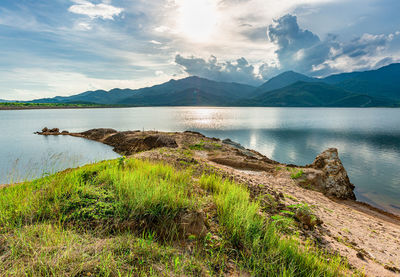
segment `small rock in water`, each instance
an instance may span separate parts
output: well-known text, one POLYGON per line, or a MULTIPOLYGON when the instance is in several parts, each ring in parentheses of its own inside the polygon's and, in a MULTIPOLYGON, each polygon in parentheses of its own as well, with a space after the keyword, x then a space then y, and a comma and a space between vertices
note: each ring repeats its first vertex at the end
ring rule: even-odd
POLYGON ((49 132, 54 133, 59 133, 59 129, 58 128, 54 128, 50 130, 49 131, 49 132))

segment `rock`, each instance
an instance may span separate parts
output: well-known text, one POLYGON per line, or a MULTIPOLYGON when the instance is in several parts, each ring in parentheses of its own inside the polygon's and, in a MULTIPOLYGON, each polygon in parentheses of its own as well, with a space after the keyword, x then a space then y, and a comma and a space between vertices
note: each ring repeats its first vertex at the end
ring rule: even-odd
POLYGON ((295 218, 302 224, 303 228, 307 230, 309 229, 313 230, 315 226, 320 225, 323 223, 317 216, 308 211, 304 209, 297 209, 295 213, 295 218))
POLYGON ((36 132, 36 134, 45 135, 59 135, 60 133, 58 128, 54 128, 50 129, 46 127, 44 128, 43 128, 41 132, 36 132))
POLYGON ((143 136, 138 134, 138 132, 120 132, 106 138, 103 142, 107 144, 113 146, 115 151, 126 155, 130 155, 137 152, 146 151, 156 148, 165 147, 173 148, 177 148, 178 145, 173 137, 165 135, 158 134, 143 136))
POLYGON ((205 216, 203 212, 192 212, 183 215, 180 220, 180 228, 181 232, 185 235, 194 235, 199 238, 203 238, 207 233, 207 229, 205 223, 205 216))
POLYGON ((231 146, 238 149, 245 150, 245 148, 240 144, 229 139, 225 139, 221 142, 223 143, 231 146))
POLYGON ((359 251, 359 253, 358 251, 356 255, 359 259, 364 260, 365 260, 365 257, 363 253, 359 251))
POLYGON ((52 129, 51 129, 47 132, 54 133, 59 133, 59 129, 58 128, 54 128, 52 129))
POLYGON ((356 198, 354 192, 354 185, 350 181, 347 173, 338 155, 338 150, 335 148, 330 148, 317 156, 314 162, 310 165, 306 166, 305 175, 300 181, 307 186, 309 186, 322 192, 328 196, 340 199, 350 199, 355 200, 356 198))
POLYGON ((64 130, 60 133, 65 134, 69 134, 69 132, 65 130, 64 130))
POLYGON ((205 136, 199 132, 187 130, 188 131, 184 131, 184 133, 189 134, 191 134, 199 136, 204 138, 205 136))
POLYGON ((108 135, 115 133, 117 133, 117 131, 113 129, 107 128, 101 128, 97 129, 93 129, 86 131, 80 134, 89 139, 95 140, 99 140, 103 139, 108 135))
POLYGON ((144 143, 150 147, 151 149, 156 148, 162 147, 177 148, 178 146, 174 138, 169 136, 163 135, 151 135, 153 136, 149 136, 144 139, 144 143))
POLYGON ((396 266, 385 265, 384 267, 385 269, 395 273, 400 273, 400 269, 395 267, 396 266))
POLYGON ((258 159, 265 158, 261 154, 255 151, 247 149, 240 144, 229 139, 224 139, 222 142, 222 143, 230 146, 238 150, 238 154, 251 158, 258 159))

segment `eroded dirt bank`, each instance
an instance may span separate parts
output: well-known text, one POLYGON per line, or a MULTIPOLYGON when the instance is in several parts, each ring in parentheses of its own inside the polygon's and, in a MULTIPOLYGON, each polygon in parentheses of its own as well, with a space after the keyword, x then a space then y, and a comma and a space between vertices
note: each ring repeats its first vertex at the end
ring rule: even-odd
POLYGON ((143 132, 137 131, 118 132, 112 129, 95 129, 80 133, 61 132, 56 128, 50 130, 46 128, 38 134, 45 135, 69 135, 97 141, 113 146, 115 151, 123 155, 163 161, 181 166, 200 165, 212 166, 228 177, 247 185, 255 199, 263 202, 264 212, 267 216, 286 215, 282 212, 293 206, 302 205, 312 209, 312 216, 305 214, 293 214, 300 231, 300 237, 313 239, 320 247, 347 257, 350 265, 369 276, 400 276, 400 218, 362 203, 355 201, 354 189, 340 160, 336 149, 329 149, 320 154, 311 165, 303 167, 281 164, 266 157, 255 151, 243 148, 240 144, 227 140, 222 141, 215 138, 208 138, 196 132, 168 133, 152 131, 143 132))

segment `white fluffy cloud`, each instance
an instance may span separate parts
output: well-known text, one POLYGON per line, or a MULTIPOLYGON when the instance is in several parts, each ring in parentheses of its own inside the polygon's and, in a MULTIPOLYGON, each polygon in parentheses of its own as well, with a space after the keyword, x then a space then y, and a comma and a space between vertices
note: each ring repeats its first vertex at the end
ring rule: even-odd
POLYGON ((235 82, 251 84, 258 85, 263 81, 256 73, 255 67, 253 65, 249 64, 247 60, 243 57, 233 61, 218 62, 217 58, 214 56, 212 56, 207 60, 201 58, 191 57, 186 58, 178 54, 175 58, 175 62, 182 67, 183 70, 190 75, 194 75, 209 79, 227 82, 235 82))
POLYGON ((91 2, 84 0, 72 0, 75 4, 71 6, 68 10, 72 13, 83 15, 85 15, 91 18, 92 19, 98 18, 112 20, 123 12, 124 9, 110 5, 108 2, 98 4, 94 4, 91 2))
POLYGON ((277 45, 276 53, 282 70, 294 70, 303 73, 315 76, 325 75, 338 72, 364 69, 365 70, 385 65, 390 62, 384 52, 390 42, 397 36, 397 32, 389 35, 382 34, 376 35, 365 33, 348 41, 340 41, 336 35, 328 35, 323 41, 314 33, 299 26, 296 16, 288 14, 276 20, 268 28, 268 34, 270 41, 277 45))

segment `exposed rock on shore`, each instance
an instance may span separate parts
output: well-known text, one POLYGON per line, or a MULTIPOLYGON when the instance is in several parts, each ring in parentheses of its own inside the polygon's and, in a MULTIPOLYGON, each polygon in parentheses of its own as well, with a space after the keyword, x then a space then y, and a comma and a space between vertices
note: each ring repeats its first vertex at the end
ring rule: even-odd
POLYGON ((175 140, 172 136, 161 134, 148 134, 144 132, 136 131, 132 131, 118 132, 112 129, 93 129, 82 133, 74 134, 72 135, 77 136, 81 136, 93 140, 99 141, 114 147, 114 151, 124 155, 130 155, 134 153, 140 152, 162 147, 177 148, 178 146, 175 140))
POLYGON ((301 183, 311 187, 312 188, 322 192, 328 196, 340 199, 350 199, 355 200, 356 198, 354 192, 354 185, 350 181, 347 173, 340 159, 336 148, 331 148, 318 155, 312 164, 307 166, 308 169, 305 170, 305 176, 299 180, 301 183))

